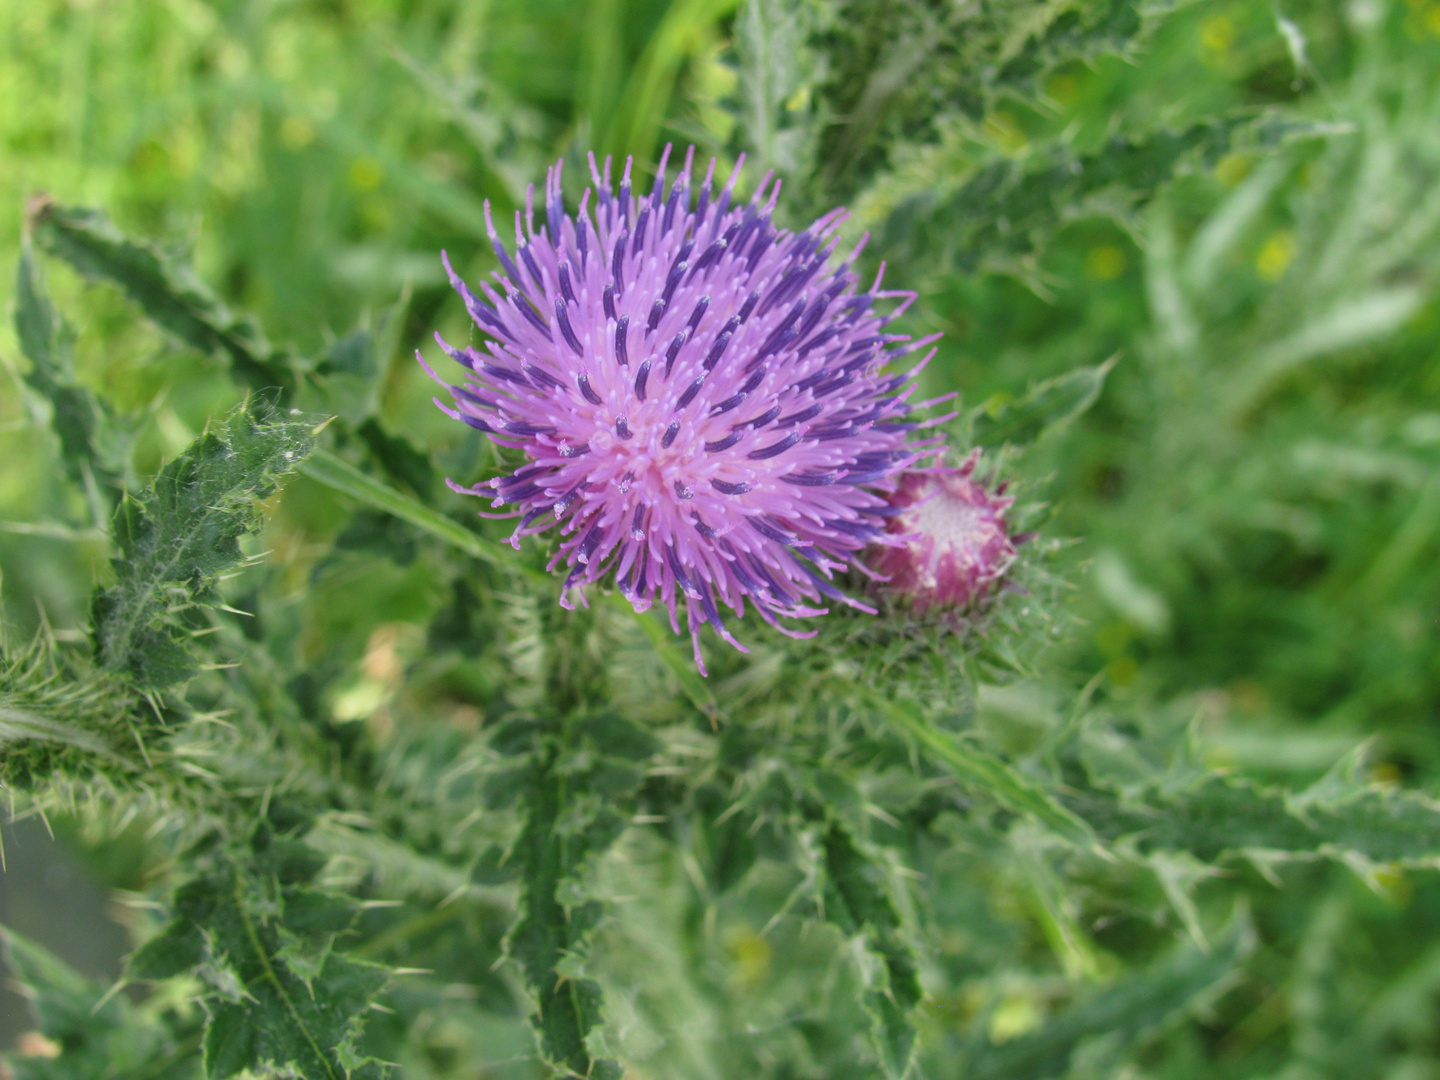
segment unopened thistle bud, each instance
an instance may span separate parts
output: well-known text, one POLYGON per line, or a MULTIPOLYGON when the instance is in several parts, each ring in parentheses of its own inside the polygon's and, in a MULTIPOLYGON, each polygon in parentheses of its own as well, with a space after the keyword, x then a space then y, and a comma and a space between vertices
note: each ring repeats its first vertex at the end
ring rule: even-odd
POLYGON ((886 526, 897 544, 874 548, 869 565, 886 578, 884 591, 908 602, 918 615, 932 609, 969 609, 984 602, 1013 564, 1017 551, 1004 514, 1015 500, 1004 494, 1004 483, 992 492, 974 476, 980 453, 977 449, 958 467, 936 467, 905 471, 888 501, 898 512, 886 526))
POLYGON ((559 164, 547 176, 543 213, 516 213, 514 256, 491 226, 491 240, 502 271, 474 291, 451 271, 451 280, 485 340, 479 348, 441 347, 467 371, 439 408, 527 458, 515 473, 454 489, 491 499, 520 519, 512 541, 553 528, 562 535, 551 568, 566 567, 561 603, 586 585, 611 579, 638 612, 660 600, 678 633, 677 604, 683 604, 692 638, 705 623, 738 648, 721 617, 722 606, 742 615, 747 599, 767 622, 823 613, 826 599, 870 610, 840 591, 832 579, 875 543, 885 544, 898 473, 935 453, 936 443, 913 438, 912 372, 891 375, 884 366, 923 344, 885 330, 915 296, 880 290, 881 279, 857 293, 852 261, 832 259, 844 211, 833 211, 795 235, 771 223, 779 187, 768 174, 747 204, 731 201, 739 166, 718 192, 712 190, 714 161, 694 198, 688 156, 683 170, 668 189, 664 157, 650 193, 635 195, 628 161, 617 188, 591 157, 593 182, 573 217, 563 208, 559 164), (900 301, 885 315, 873 309, 882 300, 900 301))

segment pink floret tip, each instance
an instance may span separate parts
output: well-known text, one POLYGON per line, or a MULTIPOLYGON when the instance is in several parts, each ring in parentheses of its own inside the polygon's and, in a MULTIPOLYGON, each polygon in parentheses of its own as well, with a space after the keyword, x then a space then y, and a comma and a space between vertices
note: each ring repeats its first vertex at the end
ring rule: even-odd
POLYGON ((747 600, 767 623, 823 614, 828 600, 872 611, 837 588, 833 578, 873 545, 897 543, 888 530, 899 475, 936 453, 937 442, 914 434, 930 424, 910 418, 914 372, 891 374, 885 365, 931 342, 885 332, 914 294, 881 291, 881 277, 858 291, 850 257, 833 257, 845 211, 835 209, 796 235, 771 222, 780 185, 768 173, 747 203, 732 200, 741 162, 717 193, 712 161, 696 193, 691 182, 692 150, 667 190, 667 149, 649 193, 634 193, 629 160, 618 183, 590 158, 592 183, 572 216, 563 206, 560 162, 547 173, 542 209, 532 188, 525 213, 515 215, 513 249, 503 243, 486 208, 491 242, 500 265, 492 281, 468 285, 444 260, 451 281, 484 339, 475 347, 440 346, 466 371, 436 403, 444 412, 527 459, 515 472, 457 489, 489 500, 519 520, 512 540, 554 529, 560 537, 550 568, 565 570, 560 603, 584 602, 584 587, 611 580, 638 612, 663 603, 677 634, 682 604, 701 672, 699 629, 705 625, 743 652, 724 623, 722 608, 743 616, 747 600), (874 310, 879 301, 898 301, 886 315, 874 310))
POLYGON ((994 492, 974 477, 980 454, 976 449, 957 467, 935 467, 904 471, 889 501, 897 513, 887 521, 890 537, 898 543, 875 548, 869 561, 872 568, 886 579, 883 590, 908 602, 918 615, 932 609, 968 609, 983 603, 1002 581, 1016 558, 1016 538, 1011 535, 1005 516, 1015 499, 1003 494, 1004 485, 994 492))

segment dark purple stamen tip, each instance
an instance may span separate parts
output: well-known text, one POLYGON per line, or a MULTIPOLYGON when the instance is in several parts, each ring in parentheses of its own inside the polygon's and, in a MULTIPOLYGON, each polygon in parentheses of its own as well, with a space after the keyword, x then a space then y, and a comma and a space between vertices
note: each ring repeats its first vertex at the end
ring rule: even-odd
POLYGON ((750 452, 747 457, 752 460, 764 460, 779 455, 799 442, 802 436, 799 432, 793 432, 782 440, 770 446, 750 452))
POLYGON ((703 375, 701 378, 697 378, 682 394, 677 402, 676 409, 683 409, 689 405, 698 394, 703 387, 704 383, 703 375))
POLYGON ((662 292, 661 299, 667 306, 672 299, 675 291, 689 264, 682 260, 670 275, 662 292))
POLYGON ((732 337, 732 332, 726 330, 717 337, 703 363, 703 367, 708 371, 714 368, 723 354, 732 337))
POLYGON ((623 293, 625 287, 624 283, 623 270, 626 243, 629 238, 629 232, 622 232, 616 243, 613 254, 611 266, 611 273, 617 293, 623 293))
POLYGON ((774 519, 766 520, 769 515, 758 515, 747 519, 749 524, 760 534, 785 546, 794 546, 798 541, 798 537, 780 528, 774 519))
POLYGON ((838 478, 834 472, 820 473, 801 472, 786 474, 781 478, 795 485, 812 487, 817 486, 827 486, 836 483, 838 478))
POLYGON ((629 316, 625 315, 620 317, 617 323, 615 337, 615 349, 617 363, 621 366, 628 366, 627 338, 628 334, 629 316))
POLYGON ((580 390, 585 399, 596 406, 602 403, 602 399, 593 389, 586 375, 582 374, 578 376, 577 382, 580 390))
POLYGON ((674 337, 666 352, 665 375, 669 377, 676 357, 688 338, 689 330, 683 329, 674 337))
POLYGON ((748 421, 742 422, 736 425, 737 430, 746 427, 752 427, 757 430, 761 429, 767 425, 777 417, 780 411, 780 407, 776 405, 762 414, 748 421))
POLYGON ((562 298, 557 297, 554 306, 557 320, 564 338, 577 357, 583 355, 583 350, 581 344, 572 327, 568 318, 566 301, 562 298))
POLYGON ((544 290, 544 278, 539 266, 534 257, 529 250, 530 245, 526 244, 519 249, 520 255, 536 286, 544 290))
POLYGON ((740 392, 726 399, 715 406, 710 413, 710 417, 717 417, 737 407, 747 399, 748 394, 744 392, 740 392))

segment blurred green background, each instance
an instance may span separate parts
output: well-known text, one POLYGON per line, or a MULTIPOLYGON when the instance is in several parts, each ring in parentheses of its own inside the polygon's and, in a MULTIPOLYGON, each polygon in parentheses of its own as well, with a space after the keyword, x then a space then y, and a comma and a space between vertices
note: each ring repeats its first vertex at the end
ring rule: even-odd
MULTIPOLYGON (((986 707, 1019 730, 1060 691, 1098 674, 1117 708, 1198 715, 1209 760, 1295 785, 1313 780, 1367 738, 1375 778, 1436 791, 1440 768, 1440 3, 1417 0, 1292 3, 1214 0, 1177 6, 1139 52, 1061 67, 1035 97, 991 102, 978 122, 890 152, 883 169, 811 168, 780 137, 761 144, 761 157, 799 170, 788 207, 793 222, 841 197, 855 210, 850 232, 875 231, 868 257, 890 257, 889 284, 922 294, 906 321, 910 332, 945 331, 926 389, 960 391, 966 406, 1001 401, 1074 366, 1117 360, 1098 405, 1036 448, 1017 469, 1026 494, 1054 504, 1047 535, 1075 538, 1062 559, 1068 634, 1043 662, 1047 677, 1016 685, 986 707), (960 252, 906 230, 903 209, 924 191, 956 189, 986 161, 1028 162, 1057 143, 1096 152, 1116 133, 1174 127, 1237 106, 1275 106, 1329 127, 1274 154, 1234 151, 1190 170, 1142 207, 1100 194, 1062 206, 1036 246, 960 252)), ((653 160, 666 140, 727 158, 755 134, 738 128, 735 0, 541 0, 523 5, 445 0, 13 1, 0 6, 0 285, 7 309, 26 202, 37 193, 106 209, 123 229, 190 255, 198 275, 282 342, 312 356, 360 323, 379 327, 386 349, 380 412, 388 426, 432 447, 457 443, 410 357, 435 328, 463 341, 466 321, 437 261, 441 247, 470 275, 490 270, 481 206, 489 198, 504 217, 556 156, 579 162, 587 148, 653 160)), ((21 389, 22 360, 8 318, 0 333, 0 565, 5 623, 23 635, 44 621, 74 637, 105 547, 63 485, 43 412, 21 389)), ((1391 1004, 1395 1077, 1440 1077, 1440 940, 1432 940, 1440 889, 1422 875, 1365 888, 1335 872, 1312 977, 1342 971, 1355 1010, 1391 1004)), ((90 287, 53 262, 50 288, 74 326, 81 378, 140 424, 140 470, 151 472, 237 397, 213 359, 177 349, 108 287, 90 287)), ((17 861, 3 881, 3 919, 102 975, 121 944, 97 901, 67 925, 32 898, 53 873, 87 874, 107 889, 141 889, 145 861, 77 840, 78 854, 17 861)), ((322 631, 343 662, 359 663, 374 626, 418 622, 440 602, 418 571, 389 573, 322 631)), ((1292 1049, 1337 1022, 1286 981, 1264 989, 1221 1037, 1234 1062, 1284 1031, 1292 1049)), ((297 478, 267 546, 304 581, 307 542, 336 518, 323 488, 297 478)), ((27 826, 23 843, 44 850, 49 838, 27 826)))

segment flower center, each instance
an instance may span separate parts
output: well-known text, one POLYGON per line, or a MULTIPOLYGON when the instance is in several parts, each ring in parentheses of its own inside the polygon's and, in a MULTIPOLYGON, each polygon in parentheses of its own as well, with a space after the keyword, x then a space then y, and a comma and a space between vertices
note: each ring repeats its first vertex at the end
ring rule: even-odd
POLYGON ((939 543, 952 547, 974 547, 987 538, 992 529, 983 510, 960 497, 940 489, 931 497, 918 503, 915 521, 917 531, 932 537, 939 543))

